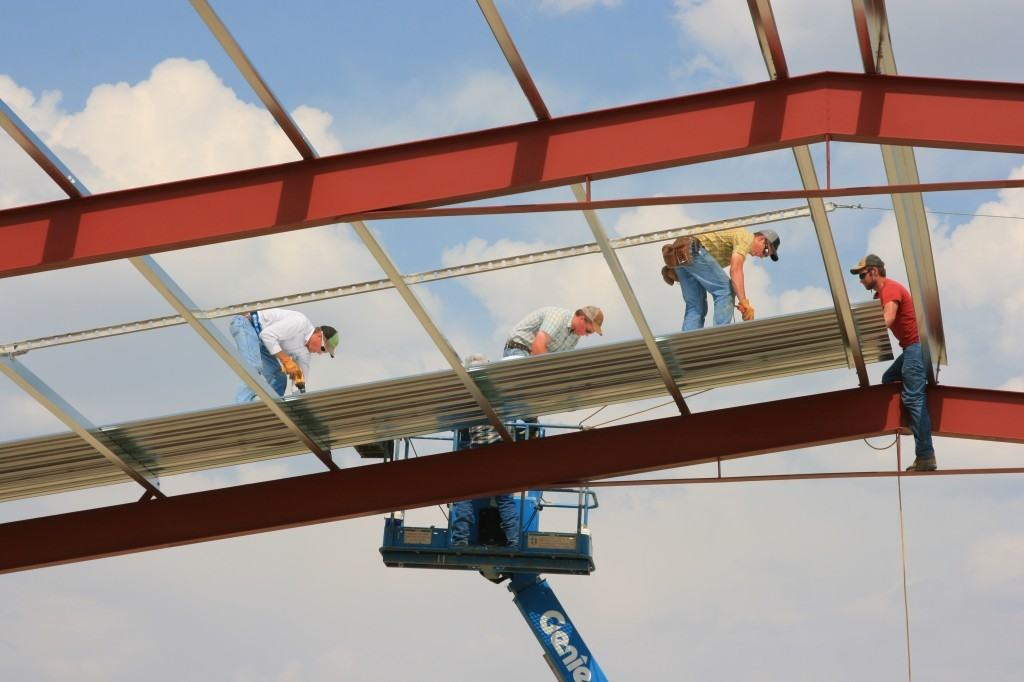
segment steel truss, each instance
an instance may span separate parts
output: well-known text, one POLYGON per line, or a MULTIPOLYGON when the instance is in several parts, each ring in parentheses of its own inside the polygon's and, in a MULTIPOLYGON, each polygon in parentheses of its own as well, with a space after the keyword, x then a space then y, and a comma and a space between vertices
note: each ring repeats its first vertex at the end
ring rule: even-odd
POLYGON ((826 72, 646 103, 369 150, 0 211, 0 276, 16 275, 363 218, 383 209, 419 208, 509 194, 811 143, 825 140, 942 147, 987 151, 1024 152, 1024 130, 1015 122, 1024 118, 1024 85, 897 76, 844 74, 826 72))
MULTIPOLYGON (((182 495, 140 504, 127 504, 14 522, 0 525, 0 573, 324 522, 409 509, 514 490, 560 487, 598 479, 889 434, 902 428, 898 386, 881 385, 693 414, 488 447, 486 452, 469 450, 182 495), (734 425, 751 423, 786 424, 786 429, 737 429, 734 425), (828 417, 806 419, 809 414, 828 417)), ((1024 393, 936 386, 928 394, 935 435, 1024 443, 1024 393)))
MULTIPOLYGON (((911 145, 990 151, 1024 152, 1024 85, 897 76, 882 0, 851 0, 865 74, 824 73, 790 78, 769 0, 747 0, 771 81, 553 119, 493 2, 477 2, 538 121, 376 149, 320 158, 206 0, 191 0, 195 9, 294 145, 302 161, 91 196, 82 184, 1 101, 0 124, 71 198, 0 211, 0 278, 127 257, 178 312, 176 316, 6 345, 1 369, 100 453, 145 488, 146 505, 125 505, 0 525, 0 571, 9 571, 420 506, 508 490, 550 486, 881 434, 900 428, 899 402, 893 386, 868 387, 863 355, 822 198, 857 193, 892 193, 911 290, 918 301, 918 326, 934 363, 945 361, 944 337, 922 191, 1024 185, 1022 180, 920 184, 911 145), (286 305, 388 288, 397 290, 484 415, 507 437, 498 415, 414 293, 413 284, 586 253, 602 253, 680 417, 492 448, 485 459, 468 452, 338 471, 328 448, 303 431, 261 378, 250 373, 209 320, 238 312, 238 306, 202 312, 148 254, 339 222, 348 221, 387 275, 386 279, 239 306, 286 305), (805 197, 819 243, 849 364, 856 370, 861 389, 691 415, 614 251, 637 243, 609 239, 594 210, 605 206, 805 197), (281 422, 332 470, 325 473, 165 499, 147 470, 144 457, 97 436, 99 431, 11 356, 26 350, 187 322, 256 393, 281 422), (594 244, 411 275, 402 275, 361 219, 528 211, 581 210, 594 236, 594 244), (597 201, 591 196, 590 181, 788 147, 793 149, 804 190, 597 201), (886 188, 820 188, 807 144, 834 140, 880 144, 889 184, 886 188), (565 205, 437 208, 455 203, 564 185, 571 186, 577 202, 565 205), (726 426, 754 418, 793 425, 783 433, 742 433, 726 426), (824 421, 797 418, 809 412, 836 416, 824 421), (643 453, 630 446, 637 441, 649 444, 643 453)), ((937 435, 1024 442, 1024 394, 933 386, 929 399, 937 435)), ((663 230, 641 238, 666 239, 675 235, 663 230)))

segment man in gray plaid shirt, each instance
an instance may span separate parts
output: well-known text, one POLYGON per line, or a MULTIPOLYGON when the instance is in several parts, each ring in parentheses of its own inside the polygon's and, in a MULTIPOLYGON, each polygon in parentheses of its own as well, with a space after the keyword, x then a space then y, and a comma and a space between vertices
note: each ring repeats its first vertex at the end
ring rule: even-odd
POLYGON ((545 307, 532 312, 515 325, 504 348, 503 358, 522 357, 574 349, 580 338, 595 333, 601 335, 604 317, 601 309, 595 306, 585 306, 573 312, 567 309, 555 307, 545 307))
MULTIPOLYGON (((519 515, 513 495, 505 493, 492 496, 499 513, 501 527, 506 539, 506 548, 518 548, 520 540, 519 531, 519 515)), ((471 527, 477 523, 472 500, 462 500, 452 505, 451 547, 468 547, 471 527)), ((486 424, 468 427, 468 438, 456 437, 457 449, 467 448, 474 449, 500 442, 502 438, 493 426, 486 424)), ((476 354, 466 357, 464 363, 467 369, 486 364, 487 360, 483 355, 476 354)))

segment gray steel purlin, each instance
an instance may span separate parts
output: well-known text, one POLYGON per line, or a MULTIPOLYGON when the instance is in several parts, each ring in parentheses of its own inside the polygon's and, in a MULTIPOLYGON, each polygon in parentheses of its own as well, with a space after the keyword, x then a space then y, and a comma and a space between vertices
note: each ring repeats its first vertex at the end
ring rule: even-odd
MULTIPOLYGON (((898 385, 882 385, 757 404, 514 443, 495 444, 484 451, 470 450, 183 495, 142 503, 128 504, 8 523, 0 525, 0 573, 27 569, 414 508, 509 491, 562 486, 566 484, 855 439, 888 433, 902 427, 898 385), (788 425, 779 429, 735 429, 735 424, 760 422, 788 425)), ((935 435, 1024 442, 1024 393, 937 386, 929 392, 935 435)))
POLYGON ((505 442, 512 442, 512 437, 493 406, 463 365, 455 350, 406 282, 392 260, 383 249, 364 223, 360 221, 352 221, 352 227, 391 282, 424 330, 449 365, 456 376, 480 408, 487 420, 505 442))
POLYGON ((157 475, 146 467, 134 457, 109 439, 87 419, 57 393, 26 367, 13 358, 0 356, 0 371, 19 387, 57 418, 94 451, 103 457, 117 471, 142 486, 150 496, 165 497, 159 489, 157 475))
POLYGON ((278 100, 217 14, 206 0, 190 0, 191 4, 251 87, 297 150, 303 159, 313 159, 316 155, 304 134, 278 100))
POLYGON ((0 125, 12 138, 63 191, 71 197, 80 197, 89 193, 77 178, 49 148, 35 134, 1 98, 0 101, 0 125))
MULTIPOLYGON (((681 414, 687 415, 690 411, 670 369, 644 314, 642 308, 617 255, 596 212, 588 209, 584 215, 616 284, 636 325, 642 340, 647 349, 668 392, 671 396, 681 414)), ((572 190, 578 201, 586 201, 586 195, 582 186, 574 183, 572 190)))
MULTIPOLYGON (((859 385, 866 386, 870 384, 844 278, 845 270, 840 263, 823 198, 808 198, 808 205, 823 261, 844 344, 849 358, 857 373, 859 385)), ((769 0, 747 0, 767 70, 771 79, 784 79, 790 77, 777 26, 769 0)), ((792 150, 804 189, 818 189, 819 185, 810 149, 807 145, 797 145, 792 150)))
MULTIPOLYGON (((603 257, 658 371, 666 388, 681 414, 689 414, 689 409, 669 369, 665 358, 659 348, 641 307, 612 244, 596 211, 587 209, 583 214, 595 238, 595 242, 603 257)), ((532 107, 538 120, 546 120, 551 118, 547 108, 494 3, 490 0, 478 0, 478 4, 522 90, 532 107)), ((578 202, 590 201, 590 177, 586 182, 586 189, 578 183, 572 183, 571 189, 578 202)))
MULTIPOLYGON (((351 225, 423 328, 464 386, 478 404, 484 414, 504 440, 510 441, 511 437, 493 408, 465 370, 457 354, 408 285, 394 263, 361 220, 352 220, 351 225)), ((203 18, 234 62, 301 154, 305 160, 316 160, 319 155, 301 132, 255 69, 245 53, 205 0, 192 0, 193 5, 203 18)), ((326 460, 321 452, 314 450, 315 454, 327 463, 330 469, 335 467, 327 452, 326 460)))
POLYGON ((195 304, 177 284, 156 262, 150 255, 130 258, 133 266, 182 317, 196 333, 217 355, 254 393, 285 427, 294 436, 330 470, 339 468, 331 457, 331 447, 322 443, 298 423, 288 404, 280 401, 263 376, 252 370, 211 322, 198 318, 193 312, 195 304))
POLYGON ((538 120, 546 120, 551 118, 550 113, 500 15, 492 0, 476 0, 483 15, 521 88, 538 120))
MULTIPOLYGON (((908 280, 907 284, 915 301, 915 316, 930 383, 936 380, 936 366, 947 363, 945 339, 934 259, 926 210, 921 193, 902 193, 891 196, 908 280)), ((866 74, 898 75, 884 0, 852 0, 855 22, 866 74)), ((887 182, 893 185, 911 185, 920 183, 914 150, 911 146, 882 144, 881 149, 887 182)))

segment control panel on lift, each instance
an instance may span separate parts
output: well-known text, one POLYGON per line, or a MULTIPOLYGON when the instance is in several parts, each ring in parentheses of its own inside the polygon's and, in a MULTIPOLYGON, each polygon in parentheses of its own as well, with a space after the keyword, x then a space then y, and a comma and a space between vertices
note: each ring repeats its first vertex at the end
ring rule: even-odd
MULTIPOLYGON (((381 554, 386 566, 482 571, 487 576, 525 572, 560 574, 590 574, 594 569, 592 542, 589 527, 589 512, 598 506, 596 494, 586 487, 525 491, 449 504, 446 526, 414 526, 405 524, 405 512, 395 512, 386 517, 381 554), (563 509, 558 515, 566 528, 541 528, 541 512, 545 509, 563 509), (457 532, 455 527, 460 518, 463 525, 457 532), (575 523, 565 522, 573 516, 575 523)), ((543 437, 546 428, 535 423, 518 422, 509 426, 516 439, 543 437)), ((396 460, 408 455, 407 448, 374 444, 374 450, 386 449, 396 460)), ((456 431, 452 439, 453 449, 464 449, 468 440, 467 431, 456 431)))
POLYGON ((383 544, 380 551, 386 566, 485 571, 501 573, 528 572, 563 574, 590 574, 594 569, 591 535, 587 524, 590 510, 597 507, 597 498, 593 491, 581 489, 558 489, 541 491, 528 491, 515 496, 514 500, 521 522, 518 545, 508 546, 497 518, 497 511, 491 498, 472 500, 475 522, 471 527, 469 542, 464 546, 452 544, 452 511, 447 525, 426 527, 406 526, 401 513, 391 514, 385 521, 383 544), (540 512, 545 508, 576 509, 578 522, 575 529, 564 532, 543 531, 540 527, 540 512))

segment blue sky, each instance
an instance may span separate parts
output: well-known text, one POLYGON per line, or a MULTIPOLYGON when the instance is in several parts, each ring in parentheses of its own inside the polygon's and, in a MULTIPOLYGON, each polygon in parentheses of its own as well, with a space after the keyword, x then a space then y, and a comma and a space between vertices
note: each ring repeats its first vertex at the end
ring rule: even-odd
MULTIPOLYGON (((24 680, 218 679, 247 680, 543 679, 545 665, 505 591, 470 575, 384 569, 377 553, 382 521, 375 517, 0 577, 0 678, 24 680)), ((836 481, 607 491, 593 520, 598 571, 591 577, 551 581, 612 679, 641 679, 671 672, 672 679, 901 679, 905 672, 895 490, 892 481, 836 481)), ((8 6, 0 33, 0 94, 96 192, 291 160, 297 157, 187 2, 48 2, 8 6)), ((529 110, 474 2, 221 2, 214 6, 321 153, 351 150, 529 120, 529 110)), ((558 115, 751 82, 765 78, 746 6, 738 0, 522 0, 498 5, 552 112, 558 115)), ((904 483, 915 675, 928 680, 1017 680, 1024 657, 1013 636, 1024 628, 1024 486, 1014 477, 949 478, 904 483)), ((1021 221, 932 213, 931 224, 950 358, 943 382, 1024 391, 1024 289, 1014 276, 1024 258, 1021 221)), ((186 328, 176 328, 30 353, 23 360, 95 423, 102 424, 227 404, 236 380, 186 328), (110 367, 123 379, 111 387, 110 367)), ((202 306, 214 306, 381 277, 347 225, 339 225, 159 255, 158 260, 202 306)), ((608 313, 607 334, 582 346, 638 336, 599 256, 423 286, 416 289, 458 351, 496 355, 510 324, 538 305, 600 303, 608 313)), ((1013 0, 890 2, 894 47, 901 74, 1017 81, 1023 5, 1013 0)), ((1 343, 170 313, 166 305, 124 261, 0 280, 1 343)), ((339 359, 314 364, 313 389, 331 388, 444 368, 443 361, 394 291, 303 306, 312 319, 334 322, 344 336, 339 359)), ((377 222, 372 227, 405 273, 592 240, 581 216, 559 214, 377 222)), ((797 187, 799 180, 788 150, 594 183, 595 197, 797 187)), ((850 5, 839 0, 777 0, 775 9, 792 74, 860 68, 850 5)), ((751 298, 762 317, 821 307, 831 302, 811 224, 800 219, 780 224, 783 261, 746 266, 751 298)), ((728 463, 728 474, 890 467, 891 455, 852 443, 728 463)), ((843 263, 875 250, 904 278, 891 211, 838 209, 830 217, 843 263)), ((705 205, 602 212, 606 229, 615 236, 778 208, 791 202, 705 205)), ((657 246, 621 252, 624 267, 656 333, 676 331, 683 312, 678 293, 660 283, 657 246)), ((702 410, 856 386, 852 370, 711 391, 690 402, 702 410)), ((1017 155, 917 150, 922 180, 1003 178, 1023 171, 1017 155)), ((0 208, 59 198, 60 194, 12 142, 0 139, 0 208)), ((174 477, 161 483, 172 494, 316 471, 316 459, 303 457, 174 477)), ((137 489, 114 487, 0 504, 0 521, 134 500, 137 489)), ((0 441, 59 431, 58 423, 8 383, 0 383, 0 441)), ((931 211, 1024 216, 1021 191, 929 194, 931 211)), ((937 439, 940 466, 1019 465, 1020 446, 937 439)), ((834 185, 884 183, 879 151, 873 146, 845 144, 832 147, 834 185)), ((569 189, 553 189, 514 200, 569 200, 569 189)), ((841 202, 889 209, 887 197, 852 197, 841 202)), ((444 523, 438 510, 421 510, 411 517, 423 523, 444 523)), ((658 402, 608 407, 609 419, 658 402)), ((868 298, 851 277, 846 282, 852 301, 868 298)), ((344 465, 357 463, 348 449, 335 453, 344 465)), ((813 150, 823 178, 824 150, 813 150)))

